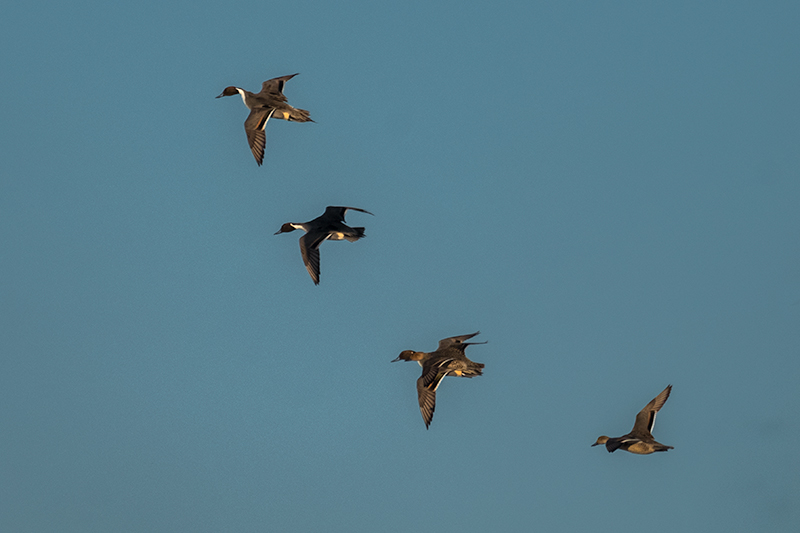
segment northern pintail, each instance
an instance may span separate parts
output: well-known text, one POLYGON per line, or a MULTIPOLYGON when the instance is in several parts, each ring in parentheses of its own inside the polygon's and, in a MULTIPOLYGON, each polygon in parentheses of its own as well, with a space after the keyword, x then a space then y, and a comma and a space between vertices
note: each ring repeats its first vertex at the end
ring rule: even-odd
POLYGON ((274 78, 263 82, 261 91, 255 94, 238 87, 232 86, 227 87, 217 98, 240 94, 246 107, 251 111, 245 122, 244 126, 250 148, 259 166, 262 165, 265 145, 265 127, 270 118, 301 122, 313 121, 306 110, 295 108, 287 103, 287 100, 282 91, 286 82, 298 74, 274 78))
POLYGON ((302 258, 309 273, 315 284, 319 284, 320 268, 319 247, 324 240, 346 240, 353 242, 365 236, 363 227, 352 228, 344 224, 345 215, 348 210, 363 212, 374 216, 371 212, 354 207, 328 206, 323 215, 304 223, 284 223, 275 235, 300 229, 306 232, 299 241, 302 258))
POLYGON ((465 355, 466 346, 477 344, 485 344, 486 342, 466 343, 465 341, 479 334, 479 332, 447 338, 440 340, 437 350, 429 353, 406 350, 391 362, 401 361, 417 361, 422 368, 422 375, 417 381, 418 399, 421 413, 427 429, 432 421, 435 407, 436 390, 445 376, 452 375, 470 378, 481 375, 485 365, 471 361, 465 355))
POLYGON ((663 391, 650 402, 637 414, 632 431, 626 435, 616 438, 610 438, 606 436, 600 436, 592 446, 604 444, 609 452, 613 452, 619 448, 635 454, 650 454, 655 452, 666 451, 674 447, 657 443, 651 434, 657 414, 669 397, 672 386, 668 385, 663 391))

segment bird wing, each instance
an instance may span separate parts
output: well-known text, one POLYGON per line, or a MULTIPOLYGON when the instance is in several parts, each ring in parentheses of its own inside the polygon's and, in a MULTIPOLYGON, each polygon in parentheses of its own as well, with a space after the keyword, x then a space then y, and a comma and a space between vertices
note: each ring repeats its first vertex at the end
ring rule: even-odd
MULTIPOLYGON (((608 452, 611 453, 618 449, 622 447, 623 444, 629 442, 629 441, 622 438, 609 438, 605 445, 608 452)), ((638 439, 635 440, 638 441, 638 439)))
POLYGON ((267 96, 271 98, 283 102, 287 102, 286 98, 283 94, 283 90, 286 82, 298 74, 296 74, 273 78, 262 83, 262 91, 258 94, 261 96, 267 96))
POLYGON ((458 345, 471 338, 479 334, 481 332, 477 331, 476 333, 447 338, 440 340, 438 350, 445 348, 458 345))
POLYGON ((665 403, 670 395, 672 386, 668 385, 663 391, 650 402, 637 414, 631 435, 637 435, 643 433, 652 437, 651 433, 654 426, 657 413, 665 403))
POLYGON ((435 408, 436 391, 443 378, 448 374, 432 366, 423 370, 423 374, 417 381, 418 398, 420 411, 427 428, 431 423, 435 408))
POLYGON ((343 207, 344 211, 342 213, 343 220, 347 210, 352 210, 368 214, 374 216, 374 214, 366 210, 358 208, 350 207, 343 207))
POLYGON ((274 108, 255 108, 251 110, 244 124, 249 146, 259 166, 262 165, 265 146, 265 128, 268 121, 274 112, 274 108))
POLYGON ((369 214, 375 216, 370 212, 359 208, 340 206, 327 206, 325 212, 322 216, 329 222, 344 222, 347 210, 352 210, 361 212, 369 214))
POLYGON ((315 284, 319 284, 320 272, 320 265, 319 246, 326 238, 328 236, 317 233, 307 233, 299 239, 302 259, 311 277, 315 284))

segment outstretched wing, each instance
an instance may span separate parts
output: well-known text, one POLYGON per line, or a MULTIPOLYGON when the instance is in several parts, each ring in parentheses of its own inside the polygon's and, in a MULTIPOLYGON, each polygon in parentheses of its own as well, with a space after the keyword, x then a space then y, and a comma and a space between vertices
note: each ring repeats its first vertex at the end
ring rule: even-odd
POLYGON ((345 215, 348 210, 352 210, 361 212, 369 214, 374 216, 374 214, 370 212, 363 209, 351 207, 339 206, 327 206, 325 212, 322 216, 332 221, 341 222, 345 222, 345 215))
POLYGON ((286 82, 298 74, 296 74, 273 78, 262 83, 262 90, 259 96, 267 96, 271 98, 283 102, 287 102, 286 98, 283 94, 283 90, 286 82))
POLYGON ((447 338, 440 340, 439 342, 438 351, 448 347, 457 346, 461 344, 465 341, 479 334, 481 332, 477 331, 476 333, 447 338))
POLYGON ((435 409, 436 391, 443 378, 448 374, 440 371, 436 368, 431 366, 427 371, 423 370, 423 374, 417 381, 417 388, 420 411, 427 429, 432 420, 435 409))
POLYGON ((657 413, 663 406, 670 395, 672 386, 668 385, 663 391, 650 402, 637 414, 634 426, 631 434, 636 435, 644 432, 651 436, 657 413))
POLYGON ((265 146, 265 128, 268 121, 274 112, 273 108, 254 108, 248 116, 244 124, 249 146, 259 166, 262 165, 265 146))
POLYGON ((314 283, 318 285, 320 276, 320 266, 319 245, 325 240, 324 236, 317 233, 307 233, 299 239, 302 259, 314 283))

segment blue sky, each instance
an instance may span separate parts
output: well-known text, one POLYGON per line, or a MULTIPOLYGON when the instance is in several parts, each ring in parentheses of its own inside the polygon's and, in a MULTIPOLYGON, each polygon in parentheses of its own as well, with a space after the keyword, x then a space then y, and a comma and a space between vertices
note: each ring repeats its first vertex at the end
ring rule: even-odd
POLYGON ((791 451, 800 438, 798 384, 800 373, 800 100, 800 8, 794 2, 491 2, 299 2, 288 3, 31 2, 8 5, 0 22, 1 120, 0 234, 0 530, 20 532, 192 531, 606 531, 641 523, 660 531, 796 531, 800 522, 800 462, 791 451), (444 380, 431 429, 426 431, 416 401, 417 364, 389 363, 404 349, 432 351, 440 338, 479 331, 488 344, 469 348, 469 358, 487 365, 481 378, 444 380), (284 89, 291 104, 309 110, 316 123, 269 122, 264 166, 256 166, 241 127, 248 112, 238 98, 213 99, 229 84, 256 91, 265 79, 300 72, 284 89), (354 243, 328 242, 321 247, 321 284, 315 287, 301 263, 296 234, 273 236, 282 223, 312 220, 328 205, 356 206, 376 215, 348 212, 348 223, 366 227, 367 238, 354 243), (670 382, 674 388, 653 433, 675 450, 642 457, 590 447, 598 436, 627 434, 638 411, 670 382))

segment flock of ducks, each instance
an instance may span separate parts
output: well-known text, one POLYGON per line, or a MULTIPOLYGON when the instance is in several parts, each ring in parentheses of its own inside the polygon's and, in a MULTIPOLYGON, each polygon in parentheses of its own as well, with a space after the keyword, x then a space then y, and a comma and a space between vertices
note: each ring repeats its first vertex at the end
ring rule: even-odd
MULTIPOLYGON (((422 368, 422 373, 417 382, 417 392, 420 411, 427 429, 430 425, 435 409, 437 389, 446 376, 453 376, 470 378, 482 375, 484 364, 471 361, 464 353, 469 345, 483 344, 487 342, 464 342, 480 334, 476 333, 445 338, 439 341, 438 348, 432 352, 405 350, 393 361, 416 361, 422 368)), ((250 112, 244 123, 248 144, 258 165, 262 165, 266 141, 265 130, 268 120, 273 118, 295 122, 313 122, 308 111, 289 105, 283 91, 286 82, 298 74, 293 74, 264 81, 260 93, 253 93, 236 86, 227 86, 217 98, 239 94, 250 112)), ((300 223, 286 222, 275 235, 301 229, 304 233, 299 242, 302 259, 315 285, 320 283, 320 265, 319 246, 326 240, 346 240, 353 242, 365 237, 365 227, 351 227, 345 225, 345 214, 350 210, 374 215, 364 209, 340 206, 328 206, 322 215, 308 222, 300 223)), ((655 441, 652 432, 656 416, 669 397, 673 386, 669 385, 637 414, 633 428, 627 435, 614 438, 600 436, 592 446, 604 445, 609 453, 620 449, 636 454, 645 455, 674 448, 655 441)))

